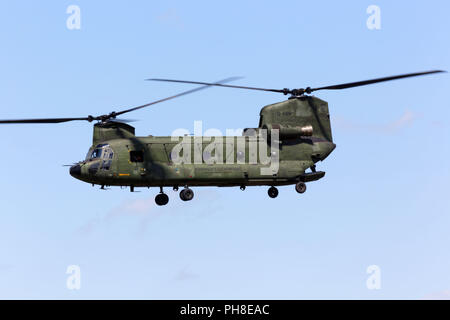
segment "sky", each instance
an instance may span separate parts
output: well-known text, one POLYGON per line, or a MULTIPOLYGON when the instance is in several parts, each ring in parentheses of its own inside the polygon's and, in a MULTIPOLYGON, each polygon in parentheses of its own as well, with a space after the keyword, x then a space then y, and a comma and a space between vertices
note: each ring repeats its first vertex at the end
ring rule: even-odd
MULTIPOLYGON (((67 165, 83 159, 92 142, 92 124, 83 122, 49 125, 1 125, 2 144, 0 198, 0 299, 450 299, 450 196, 450 129, 449 74, 440 74, 339 91, 321 91, 315 95, 329 102, 336 151, 316 167, 328 173, 323 179, 308 184, 307 192, 299 196, 292 186, 280 187, 278 199, 268 198, 266 187, 238 188, 194 188, 195 200, 183 203, 174 191, 167 189, 170 201, 166 207, 155 206, 156 188, 133 193, 116 187, 105 191, 70 177, 67 165), (78 266, 80 286, 68 286, 70 266, 78 266), (377 267, 378 288, 367 286, 369 266, 377 267)), ((436 69, 450 70, 449 1, 430 0, 425 6, 421 1, 159 1, 25 1, 2 2, 0 10, 0 99, 0 118, 79 117, 102 114, 146 103, 192 88, 182 84, 152 83, 143 80, 152 77, 214 81, 233 76, 245 77, 234 84, 274 88, 320 86, 398 74, 436 69), (80 8, 80 29, 67 28, 68 9, 72 4, 80 8), (380 29, 368 29, 368 6, 375 5, 380 9, 380 29)), ((203 128, 236 129, 257 126, 260 108, 286 98, 280 94, 218 88, 211 88, 129 114, 138 135, 169 135, 179 127, 193 131, 194 121, 203 120, 203 128)))

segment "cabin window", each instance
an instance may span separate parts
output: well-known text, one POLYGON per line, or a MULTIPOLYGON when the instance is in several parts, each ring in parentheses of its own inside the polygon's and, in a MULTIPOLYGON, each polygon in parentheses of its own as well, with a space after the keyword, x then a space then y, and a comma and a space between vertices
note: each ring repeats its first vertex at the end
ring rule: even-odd
POLYGON ((140 151, 130 151, 130 161, 133 162, 143 162, 144 160, 144 155, 142 150, 138 150, 140 151))

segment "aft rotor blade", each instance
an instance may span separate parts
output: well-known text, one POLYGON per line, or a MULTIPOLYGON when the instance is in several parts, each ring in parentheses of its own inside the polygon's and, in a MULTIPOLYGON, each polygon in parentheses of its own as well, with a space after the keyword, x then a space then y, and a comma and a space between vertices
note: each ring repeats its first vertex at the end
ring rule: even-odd
POLYGON ((434 70, 430 71, 405 74, 373 79, 361 81, 328 86, 315 88, 306 87, 308 88, 290 89, 286 88, 282 89, 274 89, 253 87, 223 84, 219 83, 211 83, 196 81, 177 80, 171 79, 163 79, 157 78, 145 79, 151 81, 157 81, 177 83, 197 84, 211 86, 216 86, 232 88, 255 90, 270 92, 282 93, 286 95, 289 94, 296 96, 304 95, 302 94, 306 93, 310 93, 314 91, 323 90, 336 90, 349 88, 368 85, 371 84, 406 78, 431 74, 438 73, 447 72, 442 70, 434 70))
POLYGON ((376 83, 383 82, 400 79, 425 75, 438 73, 447 72, 442 70, 433 70, 431 71, 405 74, 379 78, 368 80, 347 83, 322 87, 316 88, 310 88, 310 92, 321 90, 337 90, 350 88, 354 87, 363 86, 376 83))
MULTIPOLYGON (((115 115, 119 115, 140 109, 156 104, 162 102, 166 101, 185 95, 198 91, 205 89, 211 86, 218 85, 222 85, 222 83, 224 83, 233 81, 243 78, 241 77, 231 77, 216 82, 214 83, 199 83, 204 85, 204 86, 182 92, 178 94, 165 98, 158 100, 142 105, 125 110, 121 111, 115 113, 115 115)), ((148 80, 150 79, 145 79, 148 80)))
POLYGON ((91 121, 93 120, 88 117, 85 117, 81 118, 48 118, 28 119, 18 119, 4 120, 0 120, 0 124, 18 124, 25 123, 23 124, 36 123, 60 123, 72 121, 78 121, 80 120, 91 121))
POLYGON ((150 79, 145 79, 148 81, 153 81, 168 82, 179 83, 196 84, 210 86, 216 86, 232 88, 244 89, 255 90, 273 92, 284 93, 284 89, 274 89, 262 88, 243 86, 232 85, 228 85, 220 83, 213 83, 194 81, 168 79, 152 78, 150 79))

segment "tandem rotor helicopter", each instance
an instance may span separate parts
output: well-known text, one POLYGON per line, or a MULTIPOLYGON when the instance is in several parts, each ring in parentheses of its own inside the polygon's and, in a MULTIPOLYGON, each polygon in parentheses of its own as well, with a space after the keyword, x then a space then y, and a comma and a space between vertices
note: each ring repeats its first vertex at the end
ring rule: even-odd
POLYGON ((268 186, 268 195, 273 199, 279 194, 276 186, 295 185, 295 190, 300 194, 306 192, 306 183, 321 179, 326 172, 316 170, 316 163, 327 158, 336 146, 333 142, 328 103, 310 94, 320 90, 338 90, 405 78, 445 72, 441 70, 433 70, 315 88, 283 89, 269 89, 225 84, 238 78, 229 78, 213 83, 165 79, 148 79, 146 80, 194 84, 202 86, 166 98, 128 109, 103 115, 72 118, 51 118, 8 120, 0 120, 0 124, 59 123, 74 121, 96 121, 93 127, 93 141, 85 159, 70 166, 70 173, 73 177, 93 185, 100 185, 102 189, 111 186, 129 187, 132 193, 136 187, 159 187, 161 192, 155 196, 156 205, 167 205, 169 198, 162 188, 171 186, 176 192, 180 186, 184 188, 178 193, 182 201, 191 201, 195 194, 190 187, 202 186, 239 187, 243 190, 248 186, 268 186), (175 161, 175 149, 185 137, 155 136, 135 137, 135 128, 116 118, 121 115, 207 88, 215 86, 280 93, 290 95, 289 99, 263 107, 260 112, 259 124, 257 128, 245 129, 241 137, 216 137, 214 148, 210 148, 211 137, 183 148, 182 158, 192 160, 197 153, 201 155, 200 161, 175 161), (261 170, 268 166, 260 161, 261 154, 254 155, 251 146, 255 143, 270 145, 273 131, 277 133, 278 150, 274 152, 267 148, 267 157, 276 156, 278 163, 277 170, 263 175, 261 170), (257 160, 252 162, 251 157, 257 160))

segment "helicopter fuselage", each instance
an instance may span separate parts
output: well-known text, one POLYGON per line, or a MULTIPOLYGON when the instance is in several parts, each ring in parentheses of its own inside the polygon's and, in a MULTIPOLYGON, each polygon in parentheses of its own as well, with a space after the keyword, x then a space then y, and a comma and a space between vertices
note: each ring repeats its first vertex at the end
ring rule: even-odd
POLYGON ((334 149, 335 145, 327 140, 310 137, 304 137, 281 141, 279 149, 274 151, 267 147, 265 152, 267 157, 265 161, 261 159, 259 152, 252 154, 252 146, 259 146, 267 144, 267 140, 257 136, 231 137, 137 137, 129 139, 118 139, 108 140, 94 146, 89 150, 87 159, 72 166, 70 170, 71 175, 84 182, 106 186, 152 187, 173 186, 235 186, 280 185, 294 184, 298 181, 312 181, 323 177, 324 173, 320 172, 305 174, 306 170, 314 166, 315 162, 325 159, 334 149), (176 161, 173 155, 180 154, 173 149, 180 145, 180 141, 185 153, 187 148, 191 150, 190 158, 183 161, 176 161), (195 162, 195 147, 199 150, 201 161, 195 162), (213 152, 208 152, 211 146, 215 146, 213 152), (273 157, 276 152, 280 153, 278 157, 273 157), (238 148, 244 143, 242 150, 238 148), (278 158, 278 163, 272 160, 278 158), (189 146, 187 140, 191 140, 189 146))
POLYGON ((294 184, 297 192, 302 194, 306 189, 306 182, 316 181, 324 176, 325 172, 316 170, 315 163, 324 160, 337 146, 333 143, 327 102, 312 96, 300 96, 261 108, 259 126, 254 129, 244 129, 242 136, 218 136, 214 137, 190 136, 136 137, 134 127, 124 123, 112 121, 101 122, 94 125, 93 143, 85 160, 78 163, 70 168, 70 174, 75 178, 94 185, 101 185, 102 190, 108 186, 128 186, 132 192, 137 187, 160 187, 160 193, 154 198, 158 205, 168 204, 168 197, 163 191, 163 187, 185 187, 180 192, 180 198, 185 201, 192 200, 194 192, 188 187, 201 186, 238 186, 243 190, 248 186, 268 185, 268 195, 274 199, 279 194, 276 186, 294 184))

